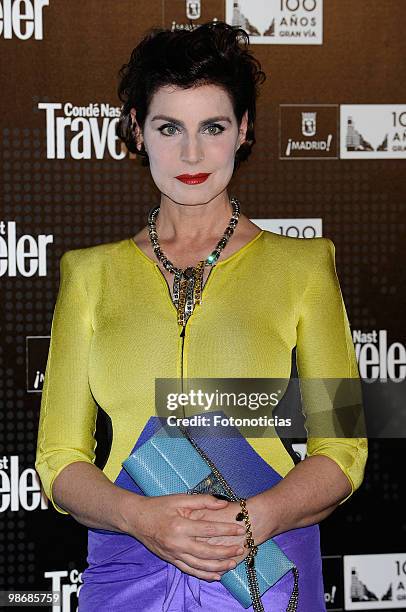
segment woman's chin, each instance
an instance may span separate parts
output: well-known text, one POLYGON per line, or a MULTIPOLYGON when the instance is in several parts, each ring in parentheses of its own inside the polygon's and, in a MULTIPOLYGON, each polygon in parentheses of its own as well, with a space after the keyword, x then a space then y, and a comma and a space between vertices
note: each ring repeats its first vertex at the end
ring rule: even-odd
POLYGON ((187 205, 200 204, 203 202, 209 202, 219 194, 211 189, 201 189, 202 185, 196 186, 180 185, 182 186, 169 190, 161 189, 161 194, 165 196, 174 202, 181 205, 187 205), (199 186, 199 190, 195 188, 199 186))

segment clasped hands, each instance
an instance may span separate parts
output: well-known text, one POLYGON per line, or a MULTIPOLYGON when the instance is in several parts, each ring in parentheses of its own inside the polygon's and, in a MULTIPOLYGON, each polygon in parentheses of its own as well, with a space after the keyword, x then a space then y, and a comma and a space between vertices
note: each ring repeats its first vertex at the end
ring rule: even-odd
MULTIPOLYGON (((136 496, 131 492, 126 492, 120 512, 123 517, 122 531, 134 536, 155 554, 178 567, 182 571, 206 580, 220 580, 222 575, 229 570, 234 568, 249 554, 249 549, 245 547, 246 541, 245 521, 236 521, 236 516, 242 510, 239 502, 220 500, 209 494, 172 494, 161 496, 136 496)), ((250 519, 252 535, 257 546, 271 537, 270 529, 275 528, 268 508, 273 505, 266 502, 263 493, 247 499, 246 505, 250 519)))
MULTIPOLYGON (((216 545, 239 545, 244 546, 244 552, 240 555, 233 556, 238 565, 247 555, 249 550, 246 544, 245 521, 240 522, 236 521, 237 514, 241 511, 241 507, 238 501, 228 501, 226 505, 217 509, 202 508, 192 509, 187 514, 188 518, 195 520, 204 520, 223 523, 236 523, 244 527, 244 532, 240 535, 229 535, 209 537, 196 536, 196 541, 200 541, 216 545)), ((252 535, 255 543, 258 546, 272 536, 269 530, 269 519, 266 515, 264 504, 259 495, 246 500, 246 505, 250 519, 252 535)))

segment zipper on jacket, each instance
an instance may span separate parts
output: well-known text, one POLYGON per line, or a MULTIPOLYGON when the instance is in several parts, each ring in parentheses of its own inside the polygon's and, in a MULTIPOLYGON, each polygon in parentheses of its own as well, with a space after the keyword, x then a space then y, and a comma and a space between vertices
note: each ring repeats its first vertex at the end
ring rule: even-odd
POLYGON ((182 337, 181 350, 181 390, 183 394, 183 375, 184 369, 183 365, 184 361, 184 351, 185 333, 187 321, 186 322, 182 327, 182 328, 180 335, 181 339, 182 337))
MULTIPOLYGON (((181 350, 181 384, 182 394, 183 392, 183 381, 184 375, 183 377, 184 369, 184 347, 186 327, 190 317, 194 314, 195 310, 193 310, 182 327, 180 334, 181 339, 182 337, 181 350)), ((210 271, 208 276, 203 286, 201 291, 203 296, 203 293, 205 289, 210 276, 213 272, 213 267, 210 271)), ((197 307, 196 305, 195 308, 197 307)))

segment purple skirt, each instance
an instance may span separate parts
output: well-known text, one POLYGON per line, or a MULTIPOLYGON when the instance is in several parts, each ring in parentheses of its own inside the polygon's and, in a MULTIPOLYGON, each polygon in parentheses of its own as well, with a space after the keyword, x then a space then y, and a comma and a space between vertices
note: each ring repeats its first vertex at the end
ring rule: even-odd
MULTIPOLYGON (((244 608, 219 581, 209 582, 183 572, 175 566, 151 552, 143 543, 130 535, 106 530, 88 528, 88 544, 87 567, 82 574, 82 583, 79 593, 79 612, 98 612, 103 609, 112 612, 187 612, 195 610, 207 612, 218 612, 219 607, 231 612, 253 612, 253 607, 244 608)), ((294 529, 277 535, 272 538, 299 570, 299 587, 298 612, 326 612, 323 581, 319 525, 294 529)), ((255 484, 246 489, 244 496, 248 497, 271 486, 281 479, 280 475, 261 459, 242 437, 223 440, 219 456, 219 445, 203 434, 198 441, 217 466, 222 461, 223 474, 230 483, 236 478, 241 482, 241 474, 236 469, 236 462, 224 461, 224 455, 232 457, 243 457, 243 464, 251 474, 255 473, 255 479, 248 479, 255 484)), ((292 592, 294 579, 293 572, 289 571, 260 597, 266 612, 285 612, 292 592)), ((123 467, 115 481, 116 485, 139 494, 144 494, 123 467)), ((133 451, 157 430, 157 420, 151 419, 134 447, 133 451)))
MULTIPOLYGON (((82 574, 83 583, 79 592, 79 612, 99 612, 104 609, 113 612, 187 612, 197 610, 201 612, 216 612, 220 609, 232 612, 253 611, 252 606, 245 610, 219 581, 209 582, 183 572, 175 566, 152 553, 140 541, 129 535, 88 529, 88 566, 82 574)), ((298 612, 325 612, 324 593, 318 524, 309 527, 296 529, 293 547, 291 532, 281 533, 273 538, 289 558, 294 561, 299 571, 299 595, 298 612)), ((291 570, 261 597, 266 612, 285 612, 293 587, 293 574, 291 570)))

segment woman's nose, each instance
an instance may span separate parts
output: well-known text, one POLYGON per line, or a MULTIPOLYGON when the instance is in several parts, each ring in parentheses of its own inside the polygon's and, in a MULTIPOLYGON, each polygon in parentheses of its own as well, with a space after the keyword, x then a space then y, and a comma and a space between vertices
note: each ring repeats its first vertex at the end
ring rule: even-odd
POLYGON ((197 139, 189 138, 182 144, 181 155, 181 161, 183 161, 191 163, 195 163, 204 159, 204 153, 203 148, 201 144, 197 139))

